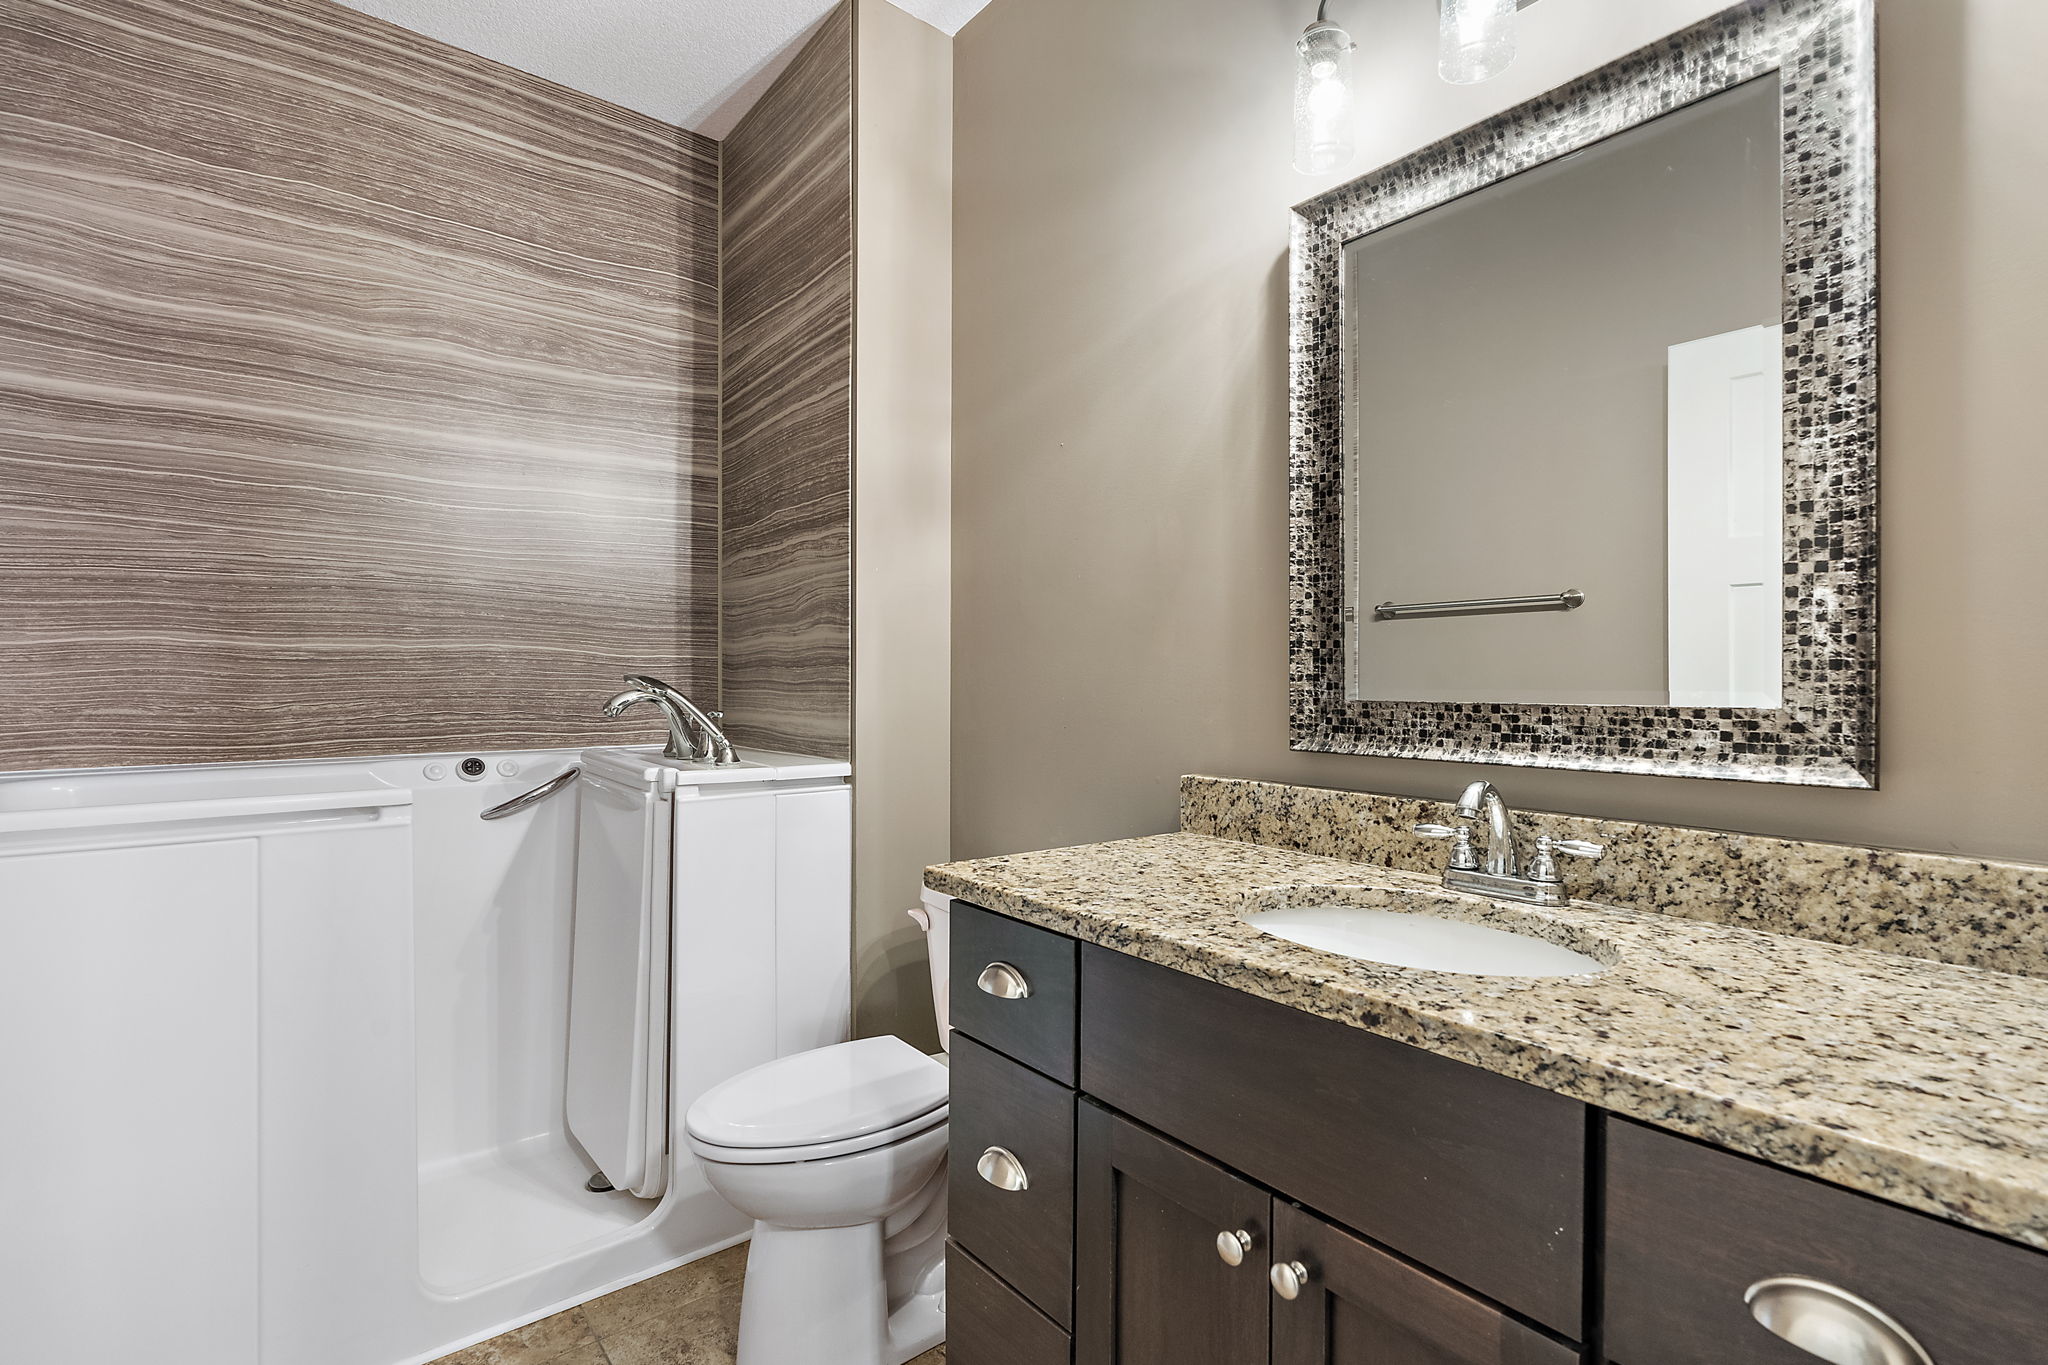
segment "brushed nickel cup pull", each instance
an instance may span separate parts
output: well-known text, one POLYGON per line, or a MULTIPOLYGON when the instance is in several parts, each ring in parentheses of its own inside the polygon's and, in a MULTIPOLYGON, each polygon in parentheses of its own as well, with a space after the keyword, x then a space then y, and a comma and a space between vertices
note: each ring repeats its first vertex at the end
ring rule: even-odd
POLYGON ((1032 992, 1028 981, 1019 969, 1008 963, 999 961, 988 964, 977 977, 976 985, 984 993, 1006 1000, 1020 1000, 1029 998, 1032 992))
POLYGON ((1219 1257, 1227 1266, 1236 1267, 1241 1265, 1254 1243, 1253 1235, 1247 1230, 1221 1231, 1216 1236, 1216 1247, 1219 1257))
POLYGON ((1748 1286, 1743 1297, 1757 1323, 1794 1347, 1830 1365, 1934 1365, 1931 1356, 1897 1321, 1864 1299, 1836 1285, 1807 1277, 1785 1276, 1762 1279, 1748 1286))
POLYGON ((1299 1260, 1273 1264, 1269 1274, 1269 1280, 1274 1291, 1282 1299, 1295 1300, 1312 1277, 1312 1270, 1299 1260))
POLYGON ((983 1180, 998 1189, 1010 1192, 1019 1192, 1029 1189, 1028 1176, 1020 1161, 1013 1153, 999 1146, 991 1146, 985 1150, 976 1163, 976 1171, 983 1180))

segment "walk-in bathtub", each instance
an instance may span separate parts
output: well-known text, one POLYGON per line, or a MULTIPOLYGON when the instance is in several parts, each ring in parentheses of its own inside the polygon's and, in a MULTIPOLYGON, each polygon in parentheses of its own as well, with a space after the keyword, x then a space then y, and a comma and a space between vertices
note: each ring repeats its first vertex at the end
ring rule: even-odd
MULTIPOLYGON (((479 814, 578 763, 576 750, 33 775, 0 782, 0 1089, 11 1109, 0 1142, 0 1314, 8 1323, 10 1357, 171 1365, 413 1365, 737 1241, 747 1224, 707 1189, 682 1149, 659 1201, 585 1189, 595 1169, 565 1126, 578 787, 500 821, 479 814)), ((843 1036, 844 814, 806 825, 807 906, 818 930, 805 977, 776 962, 773 869, 750 894, 677 912, 673 1113, 711 1082, 784 1051, 843 1036)), ((781 762, 677 799, 740 797, 774 779, 843 813, 844 766, 781 762)))

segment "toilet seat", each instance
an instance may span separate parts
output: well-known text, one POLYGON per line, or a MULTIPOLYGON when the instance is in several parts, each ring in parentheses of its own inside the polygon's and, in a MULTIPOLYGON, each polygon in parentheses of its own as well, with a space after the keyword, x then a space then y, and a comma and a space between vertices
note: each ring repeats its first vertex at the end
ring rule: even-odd
POLYGON ((824 1047, 766 1063, 712 1088, 689 1107, 684 1124, 689 1146, 702 1158, 737 1164, 769 1164, 822 1159, 871 1149, 921 1133, 945 1121, 949 1074, 943 1065, 895 1037, 878 1037, 824 1047))
POLYGON ((686 1131, 686 1140, 691 1150, 702 1160, 738 1165, 769 1165, 821 1160, 855 1154, 902 1141, 947 1123, 949 1109, 943 1104, 939 1109, 891 1128, 862 1136, 809 1145, 782 1147, 733 1147, 713 1144, 686 1131))

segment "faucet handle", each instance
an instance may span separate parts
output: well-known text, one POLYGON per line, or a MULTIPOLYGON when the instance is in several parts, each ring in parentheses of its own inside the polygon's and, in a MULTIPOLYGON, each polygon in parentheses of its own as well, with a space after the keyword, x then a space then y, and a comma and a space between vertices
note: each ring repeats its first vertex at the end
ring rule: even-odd
POLYGON ((1413 832, 1419 836, 1428 839, 1451 839, 1455 841, 1449 864, 1451 869, 1461 871, 1477 871, 1480 865, 1477 852, 1472 843, 1471 828, 1465 824, 1454 827, 1430 823, 1424 823, 1413 826, 1413 832))
POLYGON ((1562 881, 1554 855, 1559 854, 1589 860, 1596 860, 1604 854, 1607 846, 1592 841, 1554 838, 1550 836, 1539 836, 1527 875, 1530 881, 1555 884, 1562 881))

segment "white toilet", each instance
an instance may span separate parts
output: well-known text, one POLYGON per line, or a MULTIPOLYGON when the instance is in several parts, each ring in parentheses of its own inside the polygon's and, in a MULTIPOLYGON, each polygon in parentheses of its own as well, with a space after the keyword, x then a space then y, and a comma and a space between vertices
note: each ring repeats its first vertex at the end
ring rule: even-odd
MULTIPOLYGON (((712 1188, 755 1223, 742 1301, 738 1365, 900 1365, 943 1341, 948 1069, 943 1062, 892 1036, 826 1046, 761 1065, 707 1091, 686 1111, 686 1138, 712 1188)), ((927 891, 922 909, 911 912, 927 933, 940 1038, 947 1039, 947 900, 927 891)))

